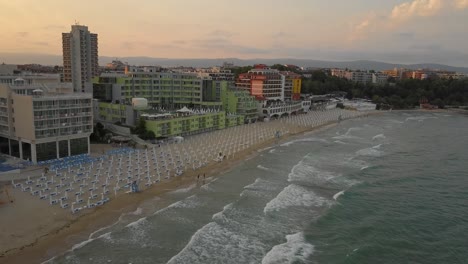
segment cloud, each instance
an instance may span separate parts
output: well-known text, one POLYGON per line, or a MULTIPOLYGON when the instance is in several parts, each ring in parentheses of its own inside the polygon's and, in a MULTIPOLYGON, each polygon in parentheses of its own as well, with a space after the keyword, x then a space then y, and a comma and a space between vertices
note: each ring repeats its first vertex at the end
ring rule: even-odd
POLYGON ((390 13, 377 15, 375 12, 372 12, 353 26, 350 35, 349 40, 353 41, 367 38, 370 35, 375 32, 386 32, 398 30, 402 25, 412 19, 420 17, 432 17, 447 12, 468 8, 468 0, 414 0, 395 5, 392 9, 390 13))
POLYGON ((222 30, 215 30, 211 32, 207 35, 218 37, 220 37, 229 38, 235 35, 235 33, 230 31, 222 30))
MULTIPOLYGON (((391 13, 390 18, 394 20, 403 20, 411 18, 420 16, 424 17, 428 16, 432 16, 440 12, 444 6, 444 2, 441 0, 414 0, 410 2, 403 3, 394 7, 391 13)), ((448 0, 443 0, 446 1, 448 0)))
POLYGON ((455 4, 454 2, 456 8, 461 9, 463 9, 468 8, 468 0, 455 0, 455 4))

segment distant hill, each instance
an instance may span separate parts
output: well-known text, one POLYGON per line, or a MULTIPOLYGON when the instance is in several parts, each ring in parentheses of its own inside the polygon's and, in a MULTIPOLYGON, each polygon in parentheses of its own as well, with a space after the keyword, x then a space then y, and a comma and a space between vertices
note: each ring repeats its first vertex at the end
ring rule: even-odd
MULTIPOLYGON (((446 65, 429 63, 411 64, 397 64, 366 60, 346 61, 328 61, 304 59, 292 59, 288 58, 268 59, 247 59, 229 58, 207 59, 178 59, 162 58, 140 57, 119 57, 118 59, 133 65, 157 65, 165 67, 182 66, 205 67, 219 66, 226 62, 231 62, 238 66, 243 66, 257 64, 261 63, 269 65, 276 64, 291 64, 303 67, 330 68, 342 68, 368 70, 375 70, 379 71, 388 69, 392 69, 396 67, 402 67, 412 69, 428 68, 460 72, 468 74, 468 67, 455 67, 446 65)), ((0 63, 15 64, 22 64, 35 63, 47 65, 62 65, 62 55, 36 54, 26 54, 0 53, 0 63)), ((100 56, 99 61, 100 65, 104 65, 115 59, 115 57, 100 56)))

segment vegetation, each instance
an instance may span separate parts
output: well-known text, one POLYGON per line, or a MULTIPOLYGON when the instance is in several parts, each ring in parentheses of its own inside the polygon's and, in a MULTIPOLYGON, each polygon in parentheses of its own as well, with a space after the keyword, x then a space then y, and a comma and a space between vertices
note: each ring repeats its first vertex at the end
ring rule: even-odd
POLYGON ((94 143, 106 143, 107 141, 110 137, 110 132, 106 129, 104 127, 101 123, 97 122, 93 129, 93 133, 90 136, 90 141, 94 143))
POLYGON ((144 140, 152 140, 156 138, 155 134, 153 131, 149 130, 146 129, 146 121, 144 118, 140 118, 136 127, 135 128, 131 128, 131 133, 133 134, 137 134, 138 136, 139 137, 144 140))
POLYGON ((231 69, 232 73, 234 73, 234 77, 237 79, 239 75, 239 74, 248 72, 249 71, 254 68, 252 67, 254 66, 245 66, 241 67, 238 67, 231 69))
POLYGON ((413 108, 418 105, 421 98, 426 98, 431 104, 436 105, 442 108, 447 105, 453 106, 468 105, 468 79, 462 79, 458 80, 452 79, 428 79, 424 80, 408 79, 399 81, 389 80, 389 83, 382 85, 364 84, 352 82, 346 79, 329 76, 324 71, 314 71, 311 78, 304 78, 302 81, 302 93, 306 93, 318 95, 323 94, 327 94, 339 91, 346 92, 348 99, 357 98, 366 98, 371 100, 378 105, 389 105, 395 109, 404 109, 413 108))

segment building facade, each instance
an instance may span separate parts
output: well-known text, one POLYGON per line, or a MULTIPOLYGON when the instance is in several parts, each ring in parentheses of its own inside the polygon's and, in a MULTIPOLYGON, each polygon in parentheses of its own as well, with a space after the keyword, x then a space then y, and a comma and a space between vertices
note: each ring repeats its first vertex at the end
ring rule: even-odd
POLYGON ((84 93, 74 94, 69 88, 67 93, 60 89, 51 89, 46 84, 29 85, 21 83, 13 84, 0 84, 0 152, 12 156, 37 163, 37 162, 81 154, 89 154, 89 137, 92 132, 93 122, 91 102, 93 95, 84 93))
POLYGON ((63 57, 63 81, 73 83, 74 92, 83 92, 92 93, 92 79, 98 75, 99 66, 98 63, 98 35, 91 33, 86 26, 78 25, 72 25, 70 33, 62 33, 63 57))
POLYGON ((302 81, 301 75, 288 71, 282 71, 284 72, 280 72, 282 83, 282 89, 283 93, 282 98, 283 101, 288 101, 293 100, 295 101, 300 100, 301 89, 302 81))
POLYGON ((239 76, 236 82, 236 87, 249 91, 251 95, 264 99, 269 100, 283 100, 284 96, 284 92, 282 82, 282 78, 278 70, 268 68, 266 65, 255 65, 255 68, 246 73, 239 74, 239 76))
POLYGON ((373 73, 372 76, 372 82, 373 84, 382 85, 386 84, 388 82, 388 78, 389 78, 386 74, 380 73, 373 73))

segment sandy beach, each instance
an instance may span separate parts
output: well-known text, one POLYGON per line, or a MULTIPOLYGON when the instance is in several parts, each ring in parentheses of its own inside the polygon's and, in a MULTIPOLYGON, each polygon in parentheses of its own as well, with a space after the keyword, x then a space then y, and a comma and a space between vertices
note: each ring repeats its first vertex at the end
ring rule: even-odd
MULTIPOLYGON (((322 124, 318 126, 296 125, 288 124, 288 133, 283 135, 278 139, 274 138, 263 141, 259 144, 254 144, 238 152, 221 162, 211 162, 206 166, 196 170, 187 170, 182 176, 170 178, 153 185, 141 192, 125 195, 119 195, 103 206, 90 209, 86 212, 75 215, 59 207, 50 206, 43 201, 31 197, 29 193, 23 192, 19 189, 7 188, 14 199, 13 203, 2 205, 0 222, 1 230, 0 249, 1 253, 0 258, 0 263, 40 263, 68 250, 74 245, 88 239, 91 233, 101 228, 108 226, 116 221, 122 214, 131 212, 137 209, 140 204, 156 197, 162 198, 157 201, 162 208, 169 204, 164 198, 165 193, 197 183, 197 175, 205 174, 209 177, 218 177, 241 162, 258 154, 260 150, 285 141, 291 140, 293 137, 332 126, 338 122, 334 120, 322 124)), ((108 145, 95 146, 93 152, 98 153, 111 147, 108 145)), ((261 125, 277 127, 279 121, 273 121, 261 125)), ((202 135, 209 141, 210 133, 202 135)), ((371 113, 361 113, 366 116, 371 113)))

